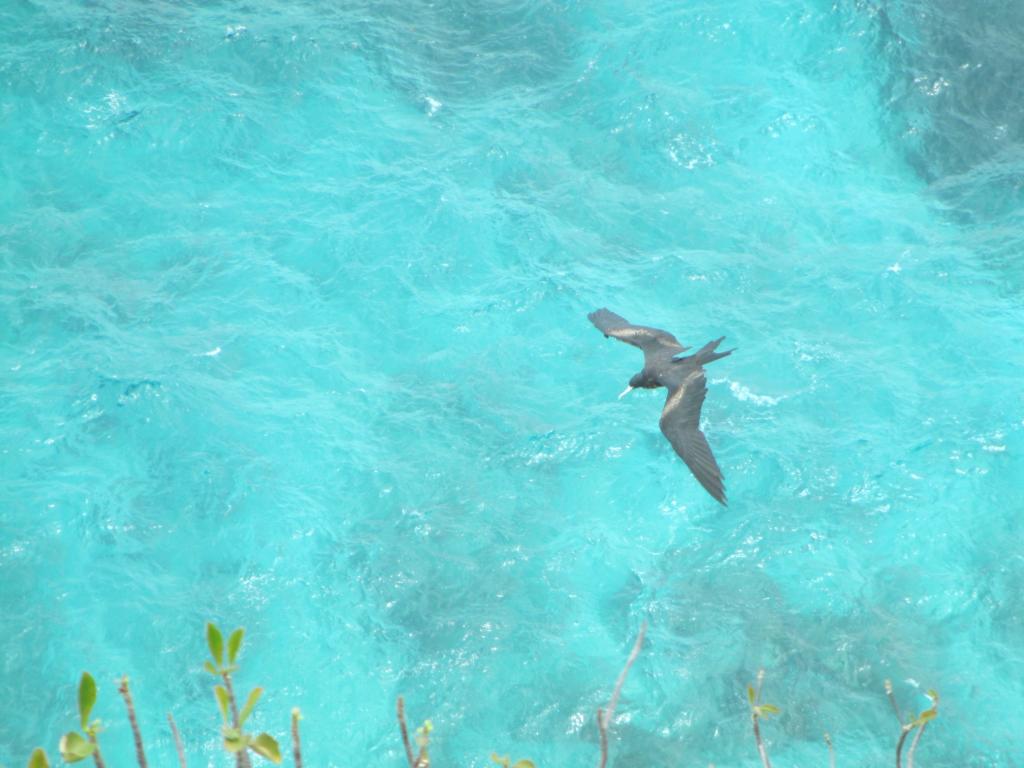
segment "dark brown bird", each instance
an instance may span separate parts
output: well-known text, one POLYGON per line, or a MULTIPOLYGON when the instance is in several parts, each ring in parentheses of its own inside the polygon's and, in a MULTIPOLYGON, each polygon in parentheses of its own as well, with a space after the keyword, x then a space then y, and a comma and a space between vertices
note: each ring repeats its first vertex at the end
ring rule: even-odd
POLYGON ((721 471, 700 428, 700 413, 707 391, 704 365, 729 355, 733 350, 719 353, 715 351, 724 337, 708 343, 694 354, 676 357, 688 348, 680 344, 673 335, 663 330, 631 324, 620 316, 603 307, 587 316, 606 337, 613 337, 639 348, 644 352, 644 366, 641 372, 632 377, 626 390, 618 396, 623 397, 633 389, 667 387, 668 394, 660 420, 660 428, 675 450, 708 493, 723 505, 727 504, 721 471))

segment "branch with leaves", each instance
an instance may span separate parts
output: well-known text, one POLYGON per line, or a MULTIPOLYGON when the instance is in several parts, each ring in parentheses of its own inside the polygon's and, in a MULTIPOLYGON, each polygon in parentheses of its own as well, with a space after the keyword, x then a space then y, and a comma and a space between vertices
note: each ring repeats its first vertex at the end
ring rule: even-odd
POLYGON ((221 677, 225 685, 214 686, 214 694, 223 719, 222 731, 224 748, 237 756, 238 768, 249 768, 248 749, 279 765, 281 761, 280 749, 276 740, 266 732, 254 736, 245 732, 243 727, 263 692, 263 688, 257 687, 251 691, 241 711, 237 707, 230 674, 236 670, 235 661, 242 644, 244 630, 240 627, 230 634, 227 644, 227 657, 225 662, 223 635, 214 623, 207 623, 207 643, 213 660, 205 662, 204 667, 210 674, 221 677))
POLYGON ((88 672, 82 672, 78 689, 78 705, 81 727, 85 736, 73 731, 64 734, 59 743, 59 750, 65 762, 72 763, 85 759, 91 755, 97 768, 105 768, 96 735, 103 730, 100 720, 89 721, 89 717, 97 699, 97 689, 95 681, 88 672))
POLYGON ((400 695, 397 700, 397 717, 409 768, 428 768, 430 763, 429 752, 429 741, 433 726, 431 720, 427 720, 415 731, 415 739, 419 752, 414 756, 408 733, 408 729, 405 717, 404 700, 400 695))
POLYGON ((915 752, 928 723, 936 717, 939 700, 939 694, 934 690, 928 690, 925 694, 931 702, 931 707, 923 711, 911 721, 904 723, 894 697, 892 682, 888 678, 885 682, 885 688, 887 695, 901 725, 901 729, 896 748, 896 768, 902 768, 902 751, 906 740, 910 733, 917 730, 907 754, 907 768, 913 768, 915 752))
MULTIPOLYGON (((211 658, 204 663, 204 670, 222 681, 214 686, 215 700, 222 719, 221 732, 225 749, 235 756, 238 768, 251 768, 248 752, 252 751, 276 764, 283 761, 278 743, 269 733, 250 734, 243 729, 264 691, 259 686, 250 692, 240 711, 237 706, 232 681, 245 632, 240 628, 231 633, 226 643, 218 627, 210 622, 206 627, 206 638, 211 658)), ((81 732, 69 731, 60 738, 59 751, 65 762, 72 763, 92 757, 97 768, 105 768, 97 737, 103 729, 100 720, 89 720, 97 699, 97 685, 89 672, 83 672, 79 681, 77 701, 81 732)), ((905 723, 895 698, 891 681, 885 680, 885 692, 901 727, 896 747, 896 768, 903 768, 903 749, 910 740, 906 754, 906 768, 914 768, 915 754, 929 723, 937 717, 939 696, 933 689, 926 692, 932 706, 905 723)), ((608 768, 608 733, 621 692, 629 673, 641 650, 647 628, 644 622, 616 682, 607 706, 596 711, 600 740, 600 757, 598 768, 608 768)), ((397 699, 397 716, 408 768, 429 768, 432 722, 427 720, 410 736, 405 716, 404 699, 397 699)), ((765 673, 763 669, 758 672, 756 684, 747 687, 747 695, 755 740, 763 768, 771 768, 768 751, 761 734, 760 721, 780 712, 779 707, 762 701, 761 694, 765 673)), ((134 740, 139 768, 148 768, 141 734, 127 678, 122 677, 118 690, 124 700, 134 740)), ((299 728, 300 711, 296 708, 291 711, 292 752, 296 768, 303 768, 299 728)), ((532 761, 491 753, 491 760, 502 768, 537 768, 532 761)), ((167 714, 181 768, 186 768, 184 748, 173 716, 167 714)), ((38 747, 28 760, 28 768, 50 768, 46 751, 38 747)), ((835 768, 836 756, 831 737, 826 732, 824 739, 828 748, 830 768, 835 768)))
MULTIPOLYGON (((245 631, 240 628, 231 633, 226 644, 219 629, 211 623, 206 627, 206 638, 212 659, 204 663, 205 670, 223 681, 214 688, 215 698, 222 717, 222 734, 225 750, 235 755, 238 768, 252 768, 247 752, 252 751, 277 764, 282 760, 278 742, 266 732, 255 735, 245 732, 243 728, 263 692, 259 687, 252 690, 240 712, 237 708, 230 675, 237 670, 236 661, 242 645, 245 631)), ((92 756, 97 768, 105 768, 97 737, 103 729, 100 720, 89 720, 97 699, 97 687, 94 678, 84 671, 79 682, 77 700, 81 732, 69 731, 61 737, 58 747, 64 762, 75 763, 92 756)), ((118 690, 124 701, 133 737, 139 768, 148 768, 140 729, 127 677, 121 677, 118 690)), ((180 768, 186 768, 185 754, 179 731, 172 715, 167 714, 168 720, 176 749, 180 768)), ((297 768, 302 768, 298 726, 299 713, 295 708, 292 715, 293 752, 297 768)), ((50 768, 45 750, 37 748, 30 757, 29 768, 50 768)))
POLYGON ((776 715, 780 713, 778 706, 761 702, 761 690, 766 672, 762 669, 758 671, 756 686, 748 686, 747 693, 755 738, 759 754, 764 768, 771 768, 769 757, 760 732, 759 721, 771 715, 776 715))

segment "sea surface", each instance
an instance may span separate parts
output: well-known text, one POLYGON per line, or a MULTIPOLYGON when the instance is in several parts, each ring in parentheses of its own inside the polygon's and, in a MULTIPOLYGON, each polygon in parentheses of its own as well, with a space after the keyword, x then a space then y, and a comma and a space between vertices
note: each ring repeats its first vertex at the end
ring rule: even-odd
POLYGON ((643 620, 650 626, 610 730, 611 766, 759 766, 744 689, 765 668, 764 698, 782 712, 761 725, 776 767, 826 766, 825 732, 832 734, 841 768, 891 765, 900 726, 883 693, 887 677, 905 714, 925 710, 930 687, 942 698, 915 756, 925 768, 1021 767, 1024 750, 1024 6, 1012 0, 321 1, 0 0, 0 764, 17 768, 42 744, 56 766, 59 735, 77 726, 76 683, 85 668, 97 678, 108 766, 131 766, 133 746, 114 681, 130 676, 151 765, 176 764, 165 713, 174 712, 191 766, 233 766, 222 747, 202 631, 207 620, 248 629, 236 688, 266 687, 251 726, 286 740, 290 708, 300 706, 307 766, 403 766, 394 699, 404 694, 412 727, 432 719, 432 765, 484 768, 493 752, 552 768, 597 764, 596 708, 605 704, 643 620), (725 474, 730 506, 720 507, 700 488, 657 429, 663 392, 616 396, 640 366, 640 354, 592 328, 586 312, 603 306, 698 345, 723 335, 735 354, 710 366, 703 426, 725 474))

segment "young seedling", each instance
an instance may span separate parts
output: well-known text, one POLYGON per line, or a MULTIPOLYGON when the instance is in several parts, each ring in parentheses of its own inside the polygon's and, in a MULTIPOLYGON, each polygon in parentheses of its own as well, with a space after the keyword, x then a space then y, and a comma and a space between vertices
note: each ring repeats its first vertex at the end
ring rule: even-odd
POLYGON ((429 754, 428 750, 430 737, 433 727, 431 720, 426 720, 416 731, 415 736, 415 740, 419 749, 414 768, 429 768, 430 762, 429 754))
POLYGON ((419 749, 418 754, 414 757, 406 722, 403 698, 399 695, 396 708, 402 740, 409 768, 429 768, 430 763, 429 754, 429 736, 433 729, 432 721, 427 720, 415 731, 415 740, 419 749))
MULTIPOLYGON (((923 711, 914 719, 906 723, 901 723, 901 730, 896 749, 896 767, 901 768, 902 762, 902 750, 909 734, 915 729, 917 730, 907 755, 907 768, 913 768, 915 752, 925 729, 929 722, 937 717, 937 709, 940 695, 934 690, 929 690, 925 693, 931 702, 931 707, 923 711)), ((898 715, 899 711, 892 693, 892 682, 886 679, 885 684, 886 691, 898 715)))
POLYGON ((78 690, 78 705, 81 727, 85 736, 73 731, 64 734, 59 743, 59 750, 65 762, 72 763, 85 759, 91 755, 97 768, 105 768, 96 736, 103 729, 99 720, 88 721, 97 697, 97 689, 95 681, 87 671, 82 673, 78 690))
POLYGON ((756 688, 749 685, 747 691, 751 714, 754 734, 759 754, 764 768, 771 768, 767 750, 760 733, 759 720, 772 715, 779 715, 780 709, 774 705, 761 702, 761 689, 766 672, 762 669, 758 672, 756 688))
POLYGON ((241 754, 248 748, 276 764, 282 762, 278 742, 265 732, 255 736, 242 731, 243 727, 263 692, 262 688, 257 687, 250 694, 240 713, 233 720, 229 719, 229 711, 230 701, 227 689, 219 685, 214 690, 223 721, 222 729, 225 749, 233 754, 241 754))
POLYGON ((212 658, 204 663, 204 668, 212 675, 221 677, 225 685, 216 685, 214 689, 215 696, 223 721, 222 729, 225 750, 236 755, 238 768, 250 768, 251 764, 247 753, 250 749, 276 764, 281 763, 280 749, 275 739, 265 732, 254 736, 243 731, 243 727, 263 692, 262 688, 257 687, 250 693, 242 710, 238 711, 230 674, 238 669, 235 663, 244 635, 244 629, 238 628, 230 635, 227 644, 226 664, 223 637, 219 629, 212 623, 207 623, 207 642, 212 658))

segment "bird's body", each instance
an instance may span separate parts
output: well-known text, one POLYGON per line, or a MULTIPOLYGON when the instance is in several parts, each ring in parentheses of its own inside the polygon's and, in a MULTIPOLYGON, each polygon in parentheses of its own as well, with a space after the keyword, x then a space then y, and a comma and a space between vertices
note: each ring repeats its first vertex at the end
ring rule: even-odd
POLYGON ((726 504, 722 475, 699 424, 701 408, 707 391, 703 365, 731 354, 732 350, 720 353, 715 351, 724 337, 708 343, 692 355, 678 356, 687 349, 671 334, 660 329, 633 325, 620 316, 606 309, 600 309, 589 314, 588 318, 607 337, 614 337, 641 349, 644 354, 644 366, 641 372, 631 378, 624 395, 634 388, 668 388, 668 394, 660 420, 661 430, 702 486, 720 503, 726 504))

